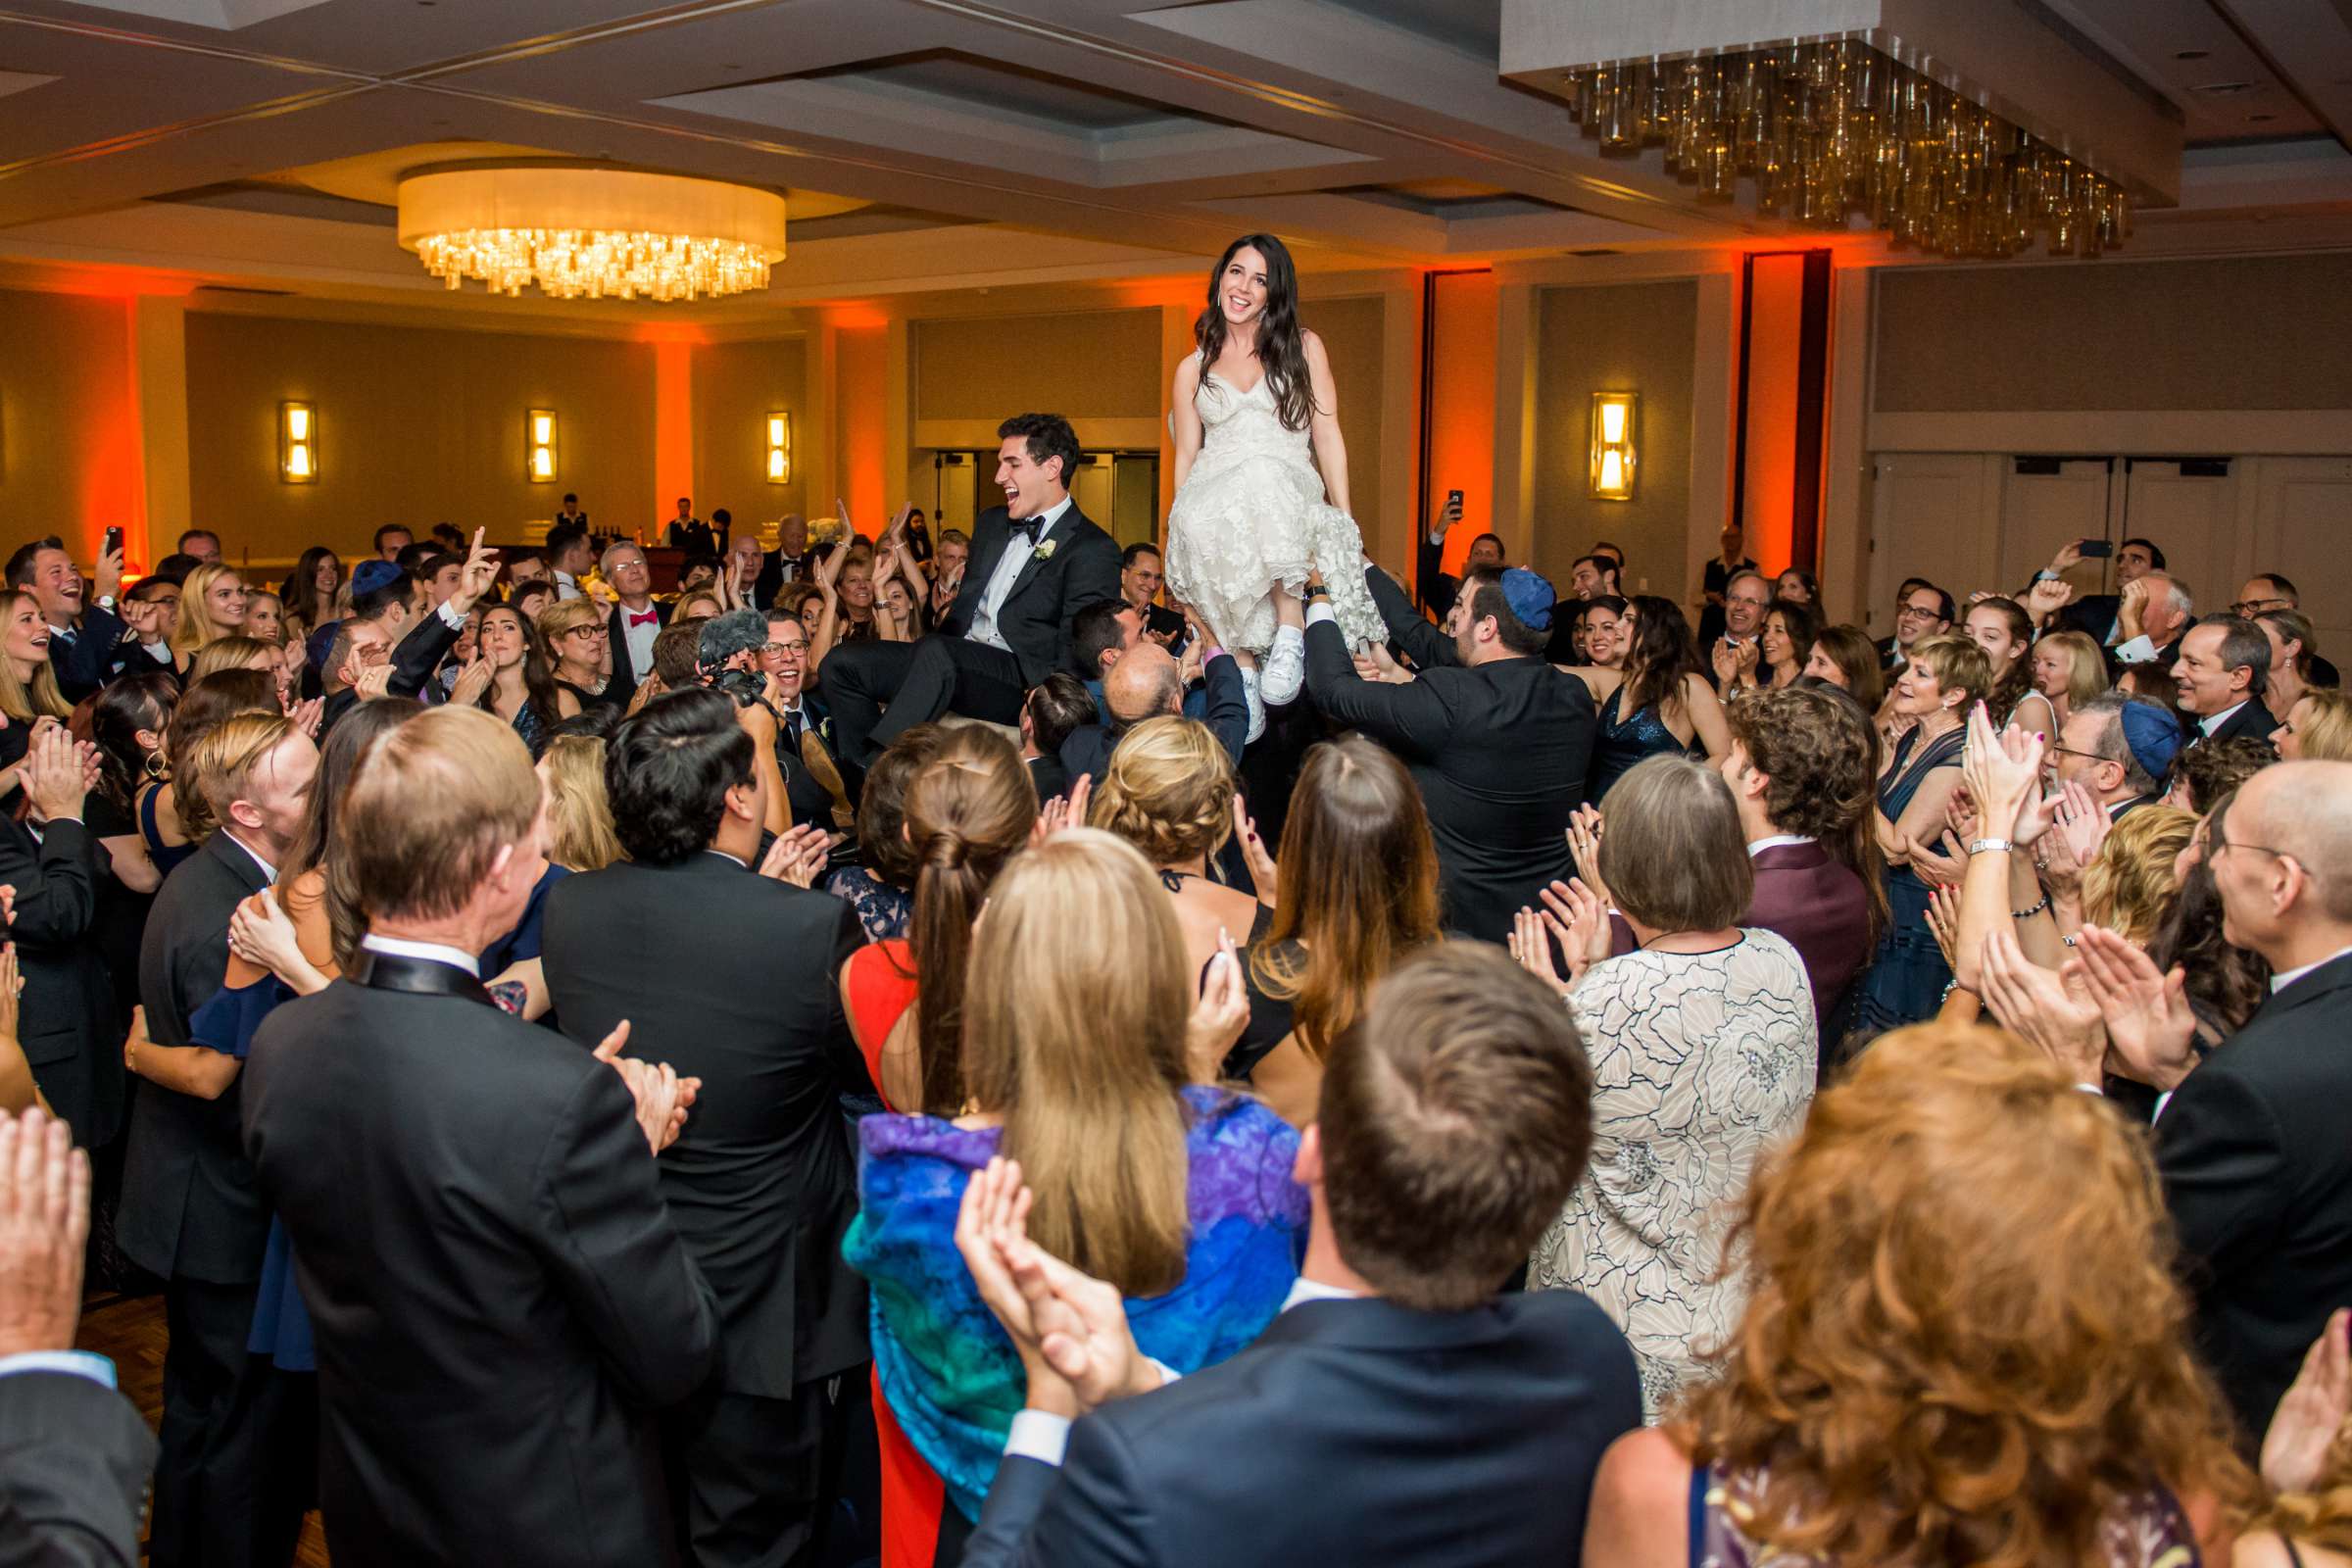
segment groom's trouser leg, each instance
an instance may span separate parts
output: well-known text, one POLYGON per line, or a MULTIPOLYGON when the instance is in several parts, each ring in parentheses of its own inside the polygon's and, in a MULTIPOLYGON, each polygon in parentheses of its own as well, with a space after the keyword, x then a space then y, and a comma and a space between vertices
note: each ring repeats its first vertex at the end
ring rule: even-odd
POLYGON ((878 751, 907 729, 950 713, 1004 724, 1017 724, 1024 692, 1018 661, 1009 652, 968 639, 934 635, 920 639, 887 714, 872 733, 871 743, 878 751))
POLYGON ((820 673, 823 694, 834 722, 837 757, 860 768, 870 765, 875 749, 869 739, 882 717, 884 705, 895 706, 917 644, 877 640, 839 644, 826 656, 820 673))

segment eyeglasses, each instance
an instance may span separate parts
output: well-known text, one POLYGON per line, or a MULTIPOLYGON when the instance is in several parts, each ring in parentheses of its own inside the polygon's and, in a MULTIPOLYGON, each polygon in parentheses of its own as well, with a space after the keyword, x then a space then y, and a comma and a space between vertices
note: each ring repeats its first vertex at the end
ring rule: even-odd
POLYGON ((2250 617, 2272 610, 2288 608, 2288 600, 2274 597, 2233 603, 2228 607, 2231 614, 2243 617, 2250 617))
POLYGON ((578 639, 589 640, 610 640, 610 628, 601 625, 574 628, 563 635, 578 639))
POLYGON ((2082 751, 2053 743, 2047 743, 2044 750, 2051 755, 2073 756, 2095 761, 2114 760, 2093 753, 2082 751))
POLYGON ((1934 605, 1924 607, 1906 604, 1898 611, 1898 618, 1909 618, 1930 619, 1940 618, 1940 607, 1934 605))
POLYGON ((2289 853, 2263 846, 2239 843, 2228 840, 2220 829, 2209 831, 2206 856, 2209 862, 2216 860, 2227 851, 2245 851, 2273 856, 2300 866, 2301 862, 2289 853))

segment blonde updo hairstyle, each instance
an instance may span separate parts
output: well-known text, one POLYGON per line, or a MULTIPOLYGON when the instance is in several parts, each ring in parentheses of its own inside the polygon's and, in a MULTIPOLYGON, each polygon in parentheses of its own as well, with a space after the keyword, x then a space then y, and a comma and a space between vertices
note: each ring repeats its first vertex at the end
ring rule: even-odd
POLYGON ((1231 834, 1236 774, 1223 746, 1204 723, 1165 714, 1140 722, 1119 742, 1094 794, 1088 825, 1110 832, 1135 847, 1155 868, 1215 854, 1231 834))

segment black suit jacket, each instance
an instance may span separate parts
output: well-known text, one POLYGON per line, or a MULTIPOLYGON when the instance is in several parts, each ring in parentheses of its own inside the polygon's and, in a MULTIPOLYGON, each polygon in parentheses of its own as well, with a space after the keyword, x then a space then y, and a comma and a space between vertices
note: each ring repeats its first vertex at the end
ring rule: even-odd
POLYGON ((135 1568, 141 1559, 138 1536, 158 1445, 134 1407, 121 1394, 81 1375, 58 1371, 28 1371, 0 1376, 0 1523, 7 1528, 0 1562, 77 1568, 135 1568))
POLYGON ((71 643, 52 634, 48 656, 63 697, 69 702, 77 704, 115 676, 123 665, 125 653, 138 651, 125 645, 126 625, 119 616, 93 603, 86 603, 71 643))
MULTIPOLYGON (((2097 594, 2077 598, 2062 609, 2058 618, 2062 627, 2084 632, 2104 649, 2116 629, 2121 601, 2120 594, 2097 594)), ((2025 602, 2022 593, 2017 601, 2021 604, 2025 602)))
POLYGON ((351 978, 274 1009, 255 1034, 244 1074, 244 1138, 269 1204, 286 1225, 315 1330, 322 1418, 320 1483, 329 1545, 337 1565, 638 1565, 671 1561, 671 1532, 646 1412, 688 1396, 709 1371, 717 1328, 710 1290, 680 1242, 661 1196, 655 1164, 618 1073, 560 1037, 504 1014, 462 969, 366 954, 351 978), (389 979, 421 986, 409 993, 378 988, 389 979))
MULTIPOLYGON (((612 674, 606 690, 624 710, 633 697, 636 688, 651 672, 651 667, 637 670, 632 663, 623 625, 625 607, 616 604, 606 618, 612 652, 612 674)), ((673 606, 655 600, 651 606, 657 617, 657 633, 669 624, 673 606)))
MULTIPOLYGON (((125 1254, 154 1273, 224 1284, 257 1282, 268 1232, 269 1213, 256 1192, 237 1130, 242 1077, 213 1102, 146 1083, 134 1100, 117 1236, 125 1254)), ((151 1040, 162 1046, 187 1047, 189 1016, 220 988, 227 964, 226 928, 238 903, 268 884, 259 864, 222 830, 168 875, 149 913, 140 955, 140 993, 151 1040)))
POLYGON ((718 549, 717 537, 710 526, 700 518, 685 521, 671 520, 666 527, 665 536, 667 546, 691 553, 715 554, 718 549))
POLYGON ((1066 794, 1072 780, 1058 757, 1040 757, 1026 760, 1025 763, 1041 803, 1066 794))
POLYGON ((994 1479, 982 1520, 963 1556, 964 1568, 1121 1568, 1316 1564, 1577 1568, 1592 1479, 1607 1445, 1641 1423, 1638 1373, 1624 1338, 1598 1307, 1576 1292, 1515 1293, 1464 1313, 1421 1313, 1376 1299, 1307 1301, 1284 1312, 1241 1354, 1150 1395, 1107 1404, 1075 1424, 1060 1470, 1028 1458, 1006 1458, 994 1479))
MULTIPOLYGON (((1072 667, 1073 626, 1077 613, 1093 605, 1119 598, 1120 551, 1115 541, 1082 514, 1073 500, 1047 538, 1054 550, 1046 561, 1031 559, 1023 565, 997 615, 998 632, 1018 661, 1023 685, 1034 686, 1055 671, 1072 667)), ((1000 506, 983 514, 974 524, 969 564, 960 593, 937 628, 941 634, 965 638, 1009 540, 1027 552, 1033 548, 1010 534, 1007 511, 1000 506)))
POLYGON ((563 880, 548 897, 544 927, 546 979, 564 1033, 590 1049, 625 1017, 632 1021, 631 1054, 703 1079, 703 1089, 681 1138, 660 1160, 661 1186, 679 1233, 711 1285, 723 1323, 722 1388, 774 1398, 867 1360, 863 1283, 840 1258, 840 1241, 856 1211, 856 1166, 840 1094, 872 1091, 844 1016, 836 976, 864 937, 848 902, 759 876, 721 856, 701 853, 670 868, 626 862, 563 880))
POLYGON ((2279 725, 2262 698, 2258 696, 2249 699, 2210 735, 2200 740, 2192 733, 2191 744, 2210 744, 2242 737, 2250 737, 2267 742, 2279 725))
POLYGON ((2196 1341, 2252 1443, 2257 1442, 2330 1310, 2352 1300, 2352 1139, 2345 1136, 2342 1113, 2352 1102, 2352 1054, 2345 1051, 2345 1018, 2352 1005, 2352 957, 2342 956, 2272 996, 2242 1027, 2184 1079, 2154 1124, 2155 1154, 2194 1299, 2196 1341))
POLYGON ((102 885, 111 878, 96 841, 80 821, 64 820, 47 823, 37 839, 30 828, 0 811, 0 883, 16 888, 15 918, 9 937, 17 944, 24 982, 18 1035, 35 1081, 55 1111, 72 1126, 76 1143, 93 1150, 112 1140, 121 1111, 123 1076, 111 981, 93 928, 102 885))
POLYGON ((805 552, 800 556, 788 558, 780 550, 764 553, 760 570, 755 580, 752 591, 754 608, 764 610, 770 607, 786 583, 788 566, 791 581, 808 581, 813 576, 813 552, 805 552))
POLYGON ((1504 941, 1517 908, 1536 906, 1539 888, 1573 871, 1564 832, 1585 785, 1596 727, 1594 704, 1582 681, 1536 658, 1513 658, 1463 668, 1451 642, 1414 612, 1393 580, 1376 568, 1366 569, 1367 583, 1391 633, 1421 669, 1416 681, 1400 685, 1361 680, 1336 622, 1319 618, 1306 629, 1306 689, 1322 712, 1378 740, 1404 760, 1422 791, 1439 856, 1450 927, 1476 939, 1504 941))

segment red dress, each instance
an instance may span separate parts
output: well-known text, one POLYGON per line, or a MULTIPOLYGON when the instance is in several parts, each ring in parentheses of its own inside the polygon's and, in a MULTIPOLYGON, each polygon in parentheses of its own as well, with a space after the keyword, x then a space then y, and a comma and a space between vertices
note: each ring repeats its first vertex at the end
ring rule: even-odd
MULTIPOLYGON (((943 1483, 903 1433, 875 1378, 872 1398, 878 1432, 882 1490, 882 1568, 933 1568, 946 1502, 943 1483)), ((847 961, 843 986, 848 1022, 878 1093, 883 1093, 882 1053, 892 1031, 916 999, 917 989, 909 944, 894 940, 862 947, 847 961)), ((963 1530, 959 1515, 956 1521, 958 1548, 963 1530)))

